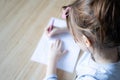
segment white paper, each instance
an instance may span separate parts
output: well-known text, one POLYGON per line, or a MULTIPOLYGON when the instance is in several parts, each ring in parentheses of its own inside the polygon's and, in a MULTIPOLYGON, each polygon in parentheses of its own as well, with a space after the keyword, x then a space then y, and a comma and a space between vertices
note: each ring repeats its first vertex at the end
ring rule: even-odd
MULTIPOLYGON (((70 34, 66 34, 59 36, 54 37, 56 38, 48 38, 45 33, 44 33, 41 39, 40 38, 40 42, 39 42, 37 47, 32 57, 31 56, 31 60, 36 61, 40 63, 47 64, 47 56, 48 56, 51 54, 49 53, 51 44, 52 43, 58 38, 61 39, 64 43, 64 49, 68 50, 68 53, 63 56, 60 60, 60 62, 59 60, 57 66, 60 70, 61 69, 65 71, 70 72, 72 73, 74 70, 75 65, 79 54, 80 49, 79 47, 74 41, 71 35, 70 34)), ((62 20, 55 18, 51 18, 48 24, 49 25, 51 24, 53 19, 54 19, 54 25, 60 27, 64 27, 66 26, 66 22, 63 20, 62 20)))

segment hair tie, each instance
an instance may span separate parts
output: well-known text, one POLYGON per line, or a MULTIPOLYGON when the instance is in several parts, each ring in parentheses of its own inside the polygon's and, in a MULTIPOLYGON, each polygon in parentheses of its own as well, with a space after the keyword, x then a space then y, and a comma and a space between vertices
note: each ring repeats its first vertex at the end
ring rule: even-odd
POLYGON ((72 8, 69 7, 63 7, 62 14, 62 18, 65 19, 66 19, 66 17, 70 14, 68 14, 70 9, 72 8))

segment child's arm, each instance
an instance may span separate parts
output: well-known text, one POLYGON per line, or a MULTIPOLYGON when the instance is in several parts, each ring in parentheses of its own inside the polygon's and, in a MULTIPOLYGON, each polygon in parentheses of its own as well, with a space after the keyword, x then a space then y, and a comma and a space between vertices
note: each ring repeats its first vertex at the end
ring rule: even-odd
MULTIPOLYGON (((49 54, 48 60, 47 69, 46 76, 55 75, 56 75, 57 66, 56 68, 56 66, 59 59, 66 53, 67 53, 67 51, 62 49, 63 42, 60 40, 56 40, 56 42, 51 45, 51 50, 49 54)), ((58 78, 56 77, 57 78, 52 80, 56 80, 58 78)), ((47 79, 49 80, 48 77, 47 79)), ((53 77, 55 78, 55 76, 53 77)))
POLYGON ((48 76, 52 75, 56 75, 57 74, 56 71, 57 70, 56 66, 57 62, 53 60, 54 61, 48 61, 47 68, 46 76, 48 77, 48 76))

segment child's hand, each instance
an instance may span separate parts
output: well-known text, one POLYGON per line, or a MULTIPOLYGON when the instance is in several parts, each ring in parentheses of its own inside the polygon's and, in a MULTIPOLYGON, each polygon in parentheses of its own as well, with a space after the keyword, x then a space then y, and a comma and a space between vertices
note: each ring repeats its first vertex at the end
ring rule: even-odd
POLYGON ((52 23, 49 27, 48 26, 45 30, 45 31, 48 37, 52 37, 56 35, 62 34, 63 33, 68 32, 68 31, 67 27, 61 28, 54 26, 54 19, 52 23))
POLYGON ((53 27, 52 29, 50 25, 49 27, 45 29, 45 31, 48 37, 52 37, 56 35, 62 34, 63 30, 62 32, 63 29, 58 27, 53 26, 53 27))
POLYGON ((51 52, 49 53, 49 57, 48 58, 50 62, 55 62, 56 63, 63 55, 67 53, 67 50, 62 49, 63 47, 63 42, 60 40, 56 40, 55 43, 54 42, 51 46, 51 52))

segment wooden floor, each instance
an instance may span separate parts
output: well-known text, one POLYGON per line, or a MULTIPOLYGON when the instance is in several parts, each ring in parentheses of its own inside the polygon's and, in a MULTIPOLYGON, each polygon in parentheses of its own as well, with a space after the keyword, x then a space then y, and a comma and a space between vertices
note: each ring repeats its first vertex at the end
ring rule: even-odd
MULTIPOLYGON (((61 16, 61 7, 64 5, 71 3, 73 0, 0 0, 0 80, 43 80, 46 70, 46 66, 32 61, 30 59, 34 51, 45 28, 48 22, 51 17, 55 17, 60 18, 61 16)), ((69 73, 64 72, 59 70, 58 74, 59 76, 59 80, 72 80, 74 75, 69 73)))

